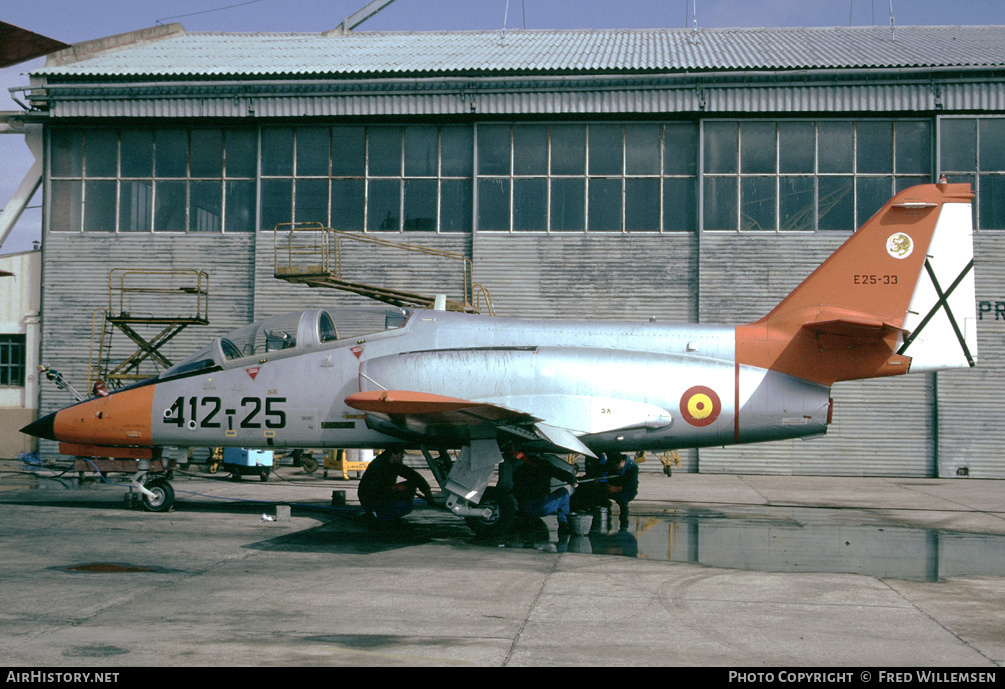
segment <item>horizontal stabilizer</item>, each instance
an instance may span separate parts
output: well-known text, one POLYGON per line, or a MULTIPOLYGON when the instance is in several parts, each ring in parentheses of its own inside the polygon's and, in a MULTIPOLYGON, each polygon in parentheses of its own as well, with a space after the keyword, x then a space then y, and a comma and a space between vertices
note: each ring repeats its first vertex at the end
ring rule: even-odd
POLYGON ((880 340, 893 333, 903 333, 904 329, 890 323, 880 320, 864 318, 850 318, 846 317, 805 323, 803 329, 817 333, 855 338, 880 340))

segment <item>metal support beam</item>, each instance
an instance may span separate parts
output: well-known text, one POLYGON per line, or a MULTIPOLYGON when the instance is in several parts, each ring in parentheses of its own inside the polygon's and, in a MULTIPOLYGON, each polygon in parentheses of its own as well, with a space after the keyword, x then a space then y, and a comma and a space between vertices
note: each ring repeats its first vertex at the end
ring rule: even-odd
POLYGON ((0 213, 0 248, 9 235, 41 183, 43 172, 42 126, 37 124, 25 124, 24 129, 25 140, 34 157, 33 164, 10 200, 0 213))
POLYGON ((330 32, 326 32, 325 35, 329 35, 351 31, 377 13, 395 0, 372 0, 368 4, 353 14, 343 20, 343 22, 330 32))

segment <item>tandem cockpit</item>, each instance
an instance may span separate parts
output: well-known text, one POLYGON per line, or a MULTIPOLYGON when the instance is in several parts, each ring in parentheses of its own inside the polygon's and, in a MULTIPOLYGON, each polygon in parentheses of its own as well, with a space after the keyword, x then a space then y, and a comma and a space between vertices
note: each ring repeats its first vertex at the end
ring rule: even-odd
POLYGON ((408 309, 393 307, 347 307, 339 309, 314 309, 275 316, 241 327, 214 340, 205 347, 183 361, 160 374, 157 379, 163 380, 193 375, 199 373, 245 366, 251 361, 262 363, 263 359, 284 358, 291 355, 323 350, 349 344, 361 337, 387 331, 401 329, 406 323, 411 313, 408 309))

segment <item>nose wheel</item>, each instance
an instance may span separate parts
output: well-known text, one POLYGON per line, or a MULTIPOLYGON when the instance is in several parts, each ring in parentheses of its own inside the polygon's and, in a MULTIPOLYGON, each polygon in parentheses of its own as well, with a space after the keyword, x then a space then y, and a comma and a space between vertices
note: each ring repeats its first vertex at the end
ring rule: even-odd
POLYGON ((168 480, 164 478, 157 478, 147 483, 142 487, 146 489, 142 494, 142 503, 144 510, 151 512, 168 512, 173 506, 175 497, 173 488, 168 480))

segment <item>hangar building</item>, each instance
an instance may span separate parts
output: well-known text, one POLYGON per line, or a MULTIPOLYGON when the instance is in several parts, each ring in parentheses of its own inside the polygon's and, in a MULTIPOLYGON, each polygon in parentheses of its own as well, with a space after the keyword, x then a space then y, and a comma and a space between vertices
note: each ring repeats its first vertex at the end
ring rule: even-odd
MULTIPOLYGON (((315 222, 340 230, 459 254, 470 260, 474 281, 490 292, 499 316, 739 323, 762 316, 899 189, 947 176, 974 185, 979 347, 978 369, 834 386, 834 423, 824 439, 681 452, 685 471, 732 473, 1005 477, 1000 418, 1005 295, 1001 280, 1005 249, 1005 27, 872 27, 691 30, 536 31, 283 34, 190 33, 175 24, 82 44, 52 54, 22 93, 25 127, 44 144, 42 359, 76 381, 87 379, 95 312, 109 303, 110 271, 187 269, 208 278, 208 324, 187 327, 163 347, 175 362, 210 338, 254 319, 323 304, 361 302, 364 298, 275 279, 277 224, 315 222)), ((373 247, 341 267, 360 281, 431 294, 460 295, 462 278, 427 254, 381 252, 373 247)), ((71 402, 64 391, 42 385, 39 411, 46 414, 71 402)))

